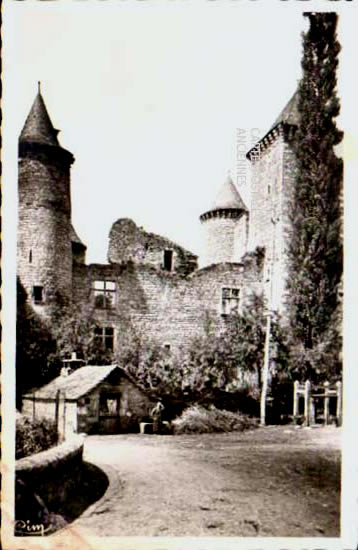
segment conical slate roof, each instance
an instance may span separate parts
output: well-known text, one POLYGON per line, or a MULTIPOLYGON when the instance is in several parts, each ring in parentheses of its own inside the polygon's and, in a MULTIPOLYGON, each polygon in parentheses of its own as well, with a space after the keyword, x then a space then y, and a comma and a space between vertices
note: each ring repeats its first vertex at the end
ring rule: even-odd
POLYGON ((281 123, 285 123, 290 125, 297 126, 299 125, 300 117, 298 109, 299 94, 297 89, 296 91, 279 115, 272 126, 271 130, 281 123))
POLYGON ((70 227, 70 238, 72 243, 75 243, 82 246, 82 247, 87 248, 83 243, 77 234, 72 224, 70 227))
POLYGON ((32 142, 55 146, 60 146, 57 137, 58 131, 53 126, 40 91, 40 86, 39 90, 26 120, 20 136, 20 141, 32 142))
POLYGON ((245 210, 247 209, 230 176, 229 174, 227 178, 222 186, 210 210, 234 209, 245 210))

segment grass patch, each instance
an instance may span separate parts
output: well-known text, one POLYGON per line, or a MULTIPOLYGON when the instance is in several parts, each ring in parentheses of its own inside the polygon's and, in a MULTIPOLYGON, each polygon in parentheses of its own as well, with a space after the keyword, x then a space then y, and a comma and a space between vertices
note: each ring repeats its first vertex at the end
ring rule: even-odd
POLYGON ((229 411, 216 409, 213 405, 208 409, 198 405, 194 405, 184 410, 181 416, 173 420, 174 432, 176 434, 205 433, 212 433, 238 431, 242 431, 255 428, 259 425, 256 418, 253 418, 238 412, 234 413, 229 411))

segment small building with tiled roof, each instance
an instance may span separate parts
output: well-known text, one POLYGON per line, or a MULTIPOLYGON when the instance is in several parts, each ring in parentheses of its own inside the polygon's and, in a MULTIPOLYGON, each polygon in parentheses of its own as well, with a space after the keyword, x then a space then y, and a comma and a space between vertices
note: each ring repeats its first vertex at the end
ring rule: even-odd
POLYGON ((57 422, 60 429, 66 437, 72 433, 116 433, 139 430, 139 423, 150 416, 150 412, 155 402, 154 398, 142 390, 131 376, 121 368, 116 365, 81 367, 70 374, 62 374, 38 390, 23 395, 23 413, 36 418, 46 418, 57 422))

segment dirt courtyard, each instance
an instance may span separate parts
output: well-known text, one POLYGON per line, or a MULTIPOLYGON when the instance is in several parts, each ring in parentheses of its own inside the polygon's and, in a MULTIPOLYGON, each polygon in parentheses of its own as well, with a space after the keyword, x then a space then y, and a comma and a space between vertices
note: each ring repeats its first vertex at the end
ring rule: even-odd
POLYGON ((251 431, 239 433, 169 436, 138 435, 90 436, 86 438, 84 459, 103 469, 109 478, 109 486, 104 496, 69 526, 79 534, 94 536, 224 536, 339 537, 340 479, 340 448, 341 428, 331 427, 306 429, 290 426, 261 428, 251 431))

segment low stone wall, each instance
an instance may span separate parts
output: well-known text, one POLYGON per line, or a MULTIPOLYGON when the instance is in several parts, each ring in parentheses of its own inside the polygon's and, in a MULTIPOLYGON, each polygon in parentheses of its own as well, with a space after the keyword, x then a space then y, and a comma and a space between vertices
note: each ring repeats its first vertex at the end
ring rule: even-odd
POLYGON ((66 502, 67 497, 71 494, 79 483, 81 478, 84 436, 75 436, 70 440, 48 450, 21 459, 17 461, 15 466, 16 480, 16 515, 18 518, 26 512, 31 499, 34 494, 38 496, 49 510, 56 510, 62 503, 66 502))

